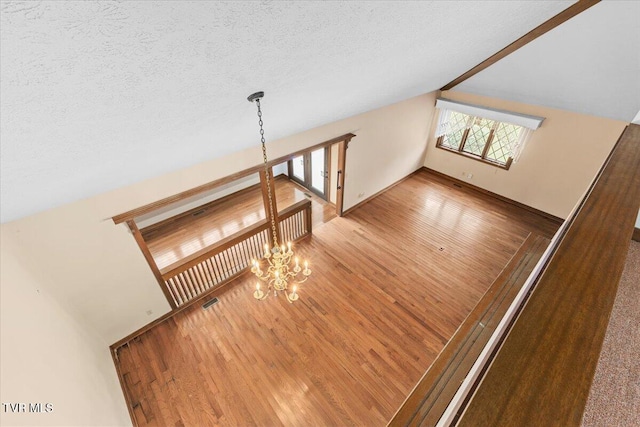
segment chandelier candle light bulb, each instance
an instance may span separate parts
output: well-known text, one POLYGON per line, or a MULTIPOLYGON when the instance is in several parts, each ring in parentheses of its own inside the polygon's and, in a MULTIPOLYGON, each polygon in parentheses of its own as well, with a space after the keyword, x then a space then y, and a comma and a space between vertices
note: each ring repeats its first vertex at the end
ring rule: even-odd
POLYGON ((253 296, 260 301, 268 297, 272 288, 274 296, 278 296, 278 291, 283 291, 288 302, 292 303, 299 299, 298 291, 300 284, 306 281, 311 274, 311 270, 308 267, 308 261, 304 260, 304 270, 300 269, 298 257, 293 257, 294 253, 290 242, 279 244, 273 201, 274 193, 266 151, 260 100, 264 97, 264 92, 257 92, 248 97, 249 102, 254 102, 257 106, 264 166, 267 194, 269 202, 267 215, 270 219, 272 235, 269 239, 272 244, 271 250, 269 243, 264 243, 264 258, 266 262, 265 271, 260 268, 260 260, 252 260, 251 272, 260 280, 266 282, 267 289, 264 293, 260 288, 260 282, 258 281, 253 296), (293 259, 296 266, 291 266, 293 259), (288 291, 291 284, 291 292, 288 291), (301 271, 302 275, 298 277, 301 271))
POLYGON ((258 281, 256 285, 256 290, 254 293, 254 297, 257 299, 261 299, 265 296, 264 295, 260 288, 260 284, 258 281))

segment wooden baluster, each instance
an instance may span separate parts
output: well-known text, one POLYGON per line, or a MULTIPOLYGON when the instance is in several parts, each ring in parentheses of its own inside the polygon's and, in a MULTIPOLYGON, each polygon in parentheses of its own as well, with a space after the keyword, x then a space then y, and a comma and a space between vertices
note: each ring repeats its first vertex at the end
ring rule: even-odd
POLYGON ((180 296, 182 303, 184 303, 188 300, 185 291, 184 293, 183 285, 180 280, 178 276, 175 276, 173 279, 180 296))
POLYGON ((202 277, 201 279, 200 272, 198 266, 199 265, 196 265, 192 267, 192 275, 194 279, 194 283, 196 287, 197 291, 198 294, 202 293, 204 289, 203 282, 202 277))
POLYGON ((207 290, 209 286, 208 287, 208 282, 209 282, 206 275, 204 271, 204 267, 203 263, 201 263, 197 265, 197 269, 200 279, 200 283, 203 291, 207 290))
POLYGON ((195 298, 198 294, 199 293, 197 290, 196 286, 194 285, 194 281, 192 278, 192 272, 191 268, 187 270, 186 271, 186 278, 190 288, 192 294, 192 298, 195 298))
POLYGON ((223 281, 224 279, 222 257, 222 253, 217 253, 214 258, 218 280, 218 282, 223 281))
POLYGON ((209 288, 215 285, 215 280, 211 269, 210 260, 208 259, 204 261, 205 271, 207 275, 209 285, 208 288, 209 288))
POLYGON ((240 259, 237 250, 237 245, 235 245, 230 248, 230 251, 233 262, 231 272, 232 270, 234 274, 238 271, 238 267, 240 263, 240 259))
POLYGON ((170 289, 171 294, 175 304, 176 304, 176 307, 182 304, 182 301, 177 291, 173 278, 168 279, 170 280, 165 281, 166 286, 170 289))
POLYGON ((193 296, 191 293, 186 279, 185 272, 178 274, 178 276, 182 285, 183 292, 185 293, 185 299, 186 301, 190 300, 193 296))

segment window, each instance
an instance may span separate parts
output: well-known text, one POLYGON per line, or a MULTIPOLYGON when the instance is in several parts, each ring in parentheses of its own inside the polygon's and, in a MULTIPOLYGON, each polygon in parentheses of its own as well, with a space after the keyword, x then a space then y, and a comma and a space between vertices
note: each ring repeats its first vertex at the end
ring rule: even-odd
POLYGON ((517 162, 530 134, 541 126, 545 118, 531 115, 495 109, 476 105, 468 104, 444 98, 437 98, 436 107, 440 112, 436 133, 437 147, 508 170, 512 162, 517 162))
POLYGON ((516 125, 449 110, 442 110, 440 121, 445 130, 437 139, 437 147, 448 150, 507 169, 510 167, 516 147, 524 131, 522 127, 516 125))

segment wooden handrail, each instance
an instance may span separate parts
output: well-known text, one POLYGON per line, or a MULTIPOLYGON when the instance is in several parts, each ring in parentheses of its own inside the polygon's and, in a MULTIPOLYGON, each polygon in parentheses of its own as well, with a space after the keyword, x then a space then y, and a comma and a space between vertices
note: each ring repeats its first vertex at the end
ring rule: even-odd
POLYGON ((308 200, 302 200, 284 209, 278 213, 278 219, 281 221, 286 219, 292 216, 301 211, 305 210, 306 208, 311 206, 311 201, 307 199, 308 200))
POLYGON ((563 234, 542 272, 535 273, 539 279, 530 297, 513 322, 506 337, 494 344, 499 346, 477 369, 468 385, 463 384, 460 391, 468 388, 469 395, 456 397, 440 422, 457 422, 462 425, 550 425, 579 426, 616 294, 640 201, 640 125, 628 125, 584 199, 559 233, 563 234))
MULTIPOLYGON (((270 224, 265 220, 260 222, 231 235, 216 243, 200 250, 160 270, 163 280, 167 280, 172 277, 183 272, 209 258, 215 254, 223 251, 270 227, 270 224)), ((280 221, 284 220, 294 215, 299 212, 311 208, 311 200, 302 200, 282 210, 278 215, 280 221)))
POLYGON ((389 427, 428 425, 436 425, 467 374, 518 292, 524 284, 549 243, 549 239, 536 234, 530 233, 518 250, 439 354, 405 401, 388 424, 389 427))
POLYGON ((225 250, 240 242, 245 240, 249 237, 269 228, 269 223, 265 220, 262 221, 237 232, 210 246, 204 248, 187 257, 180 260, 162 269, 161 273, 164 280, 174 276, 196 265, 209 258, 214 254, 225 250))

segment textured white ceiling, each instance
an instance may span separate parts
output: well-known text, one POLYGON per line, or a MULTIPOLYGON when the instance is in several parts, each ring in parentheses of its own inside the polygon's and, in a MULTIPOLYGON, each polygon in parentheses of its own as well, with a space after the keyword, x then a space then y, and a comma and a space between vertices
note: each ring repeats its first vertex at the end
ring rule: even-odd
POLYGON ((459 85, 456 90, 541 105, 631 122, 640 108, 640 1, 602 1, 459 85))
POLYGON ((4 222, 156 176, 258 144, 254 107, 245 100, 252 91, 263 90, 268 94, 264 101, 266 134, 271 140, 437 89, 571 4, 565 1, 363 2, 206 2, 134 1, 128 2, 30 1, 1 3, 0 50, 1 94, 1 217, 4 222))

